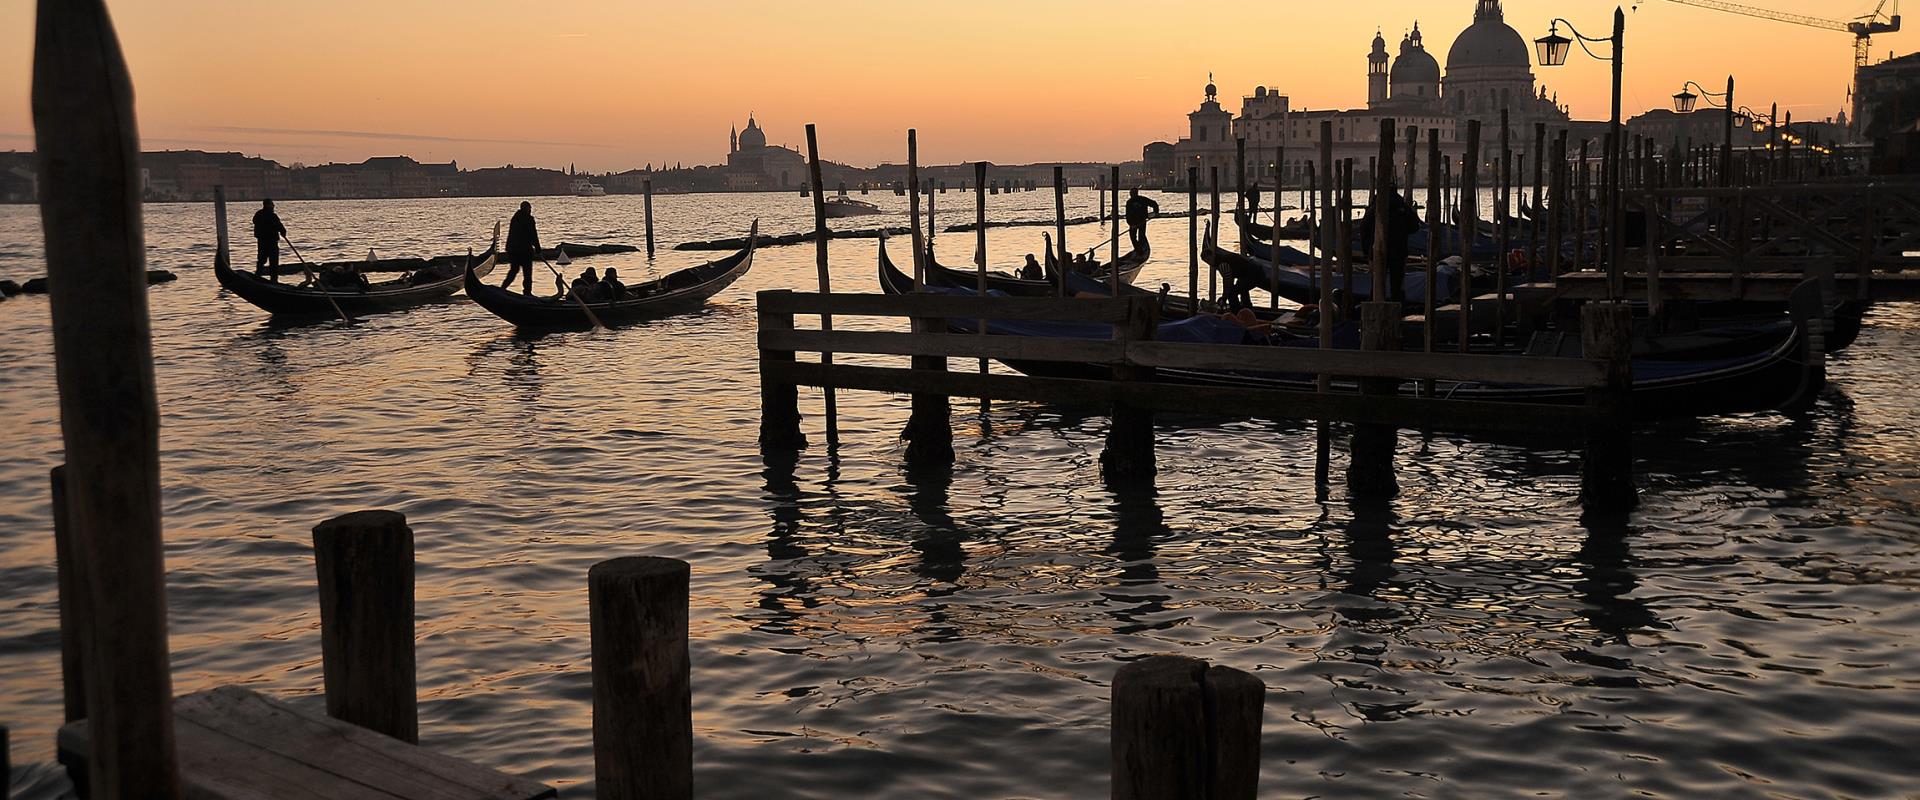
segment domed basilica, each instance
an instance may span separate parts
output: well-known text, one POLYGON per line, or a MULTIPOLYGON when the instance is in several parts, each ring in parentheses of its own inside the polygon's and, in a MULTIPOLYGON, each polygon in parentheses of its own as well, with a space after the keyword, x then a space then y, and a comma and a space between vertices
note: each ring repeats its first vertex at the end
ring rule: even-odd
POLYGON ((1469 120, 1481 121, 1483 152, 1497 153, 1501 110, 1508 111, 1516 153, 1531 149, 1535 123, 1545 123, 1552 132, 1571 126, 1569 115, 1534 80, 1531 43, 1507 23, 1500 0, 1476 0, 1473 21, 1452 43, 1444 70, 1427 48, 1417 21, 1399 43, 1397 55, 1390 53, 1386 36, 1376 33, 1367 60, 1368 101, 1364 110, 1309 110, 1292 108, 1286 95, 1262 85, 1244 99, 1238 117, 1221 107, 1211 80, 1200 108, 1189 114, 1189 135, 1173 145, 1161 142, 1146 146, 1148 181, 1168 186, 1184 184, 1186 168, 1196 168, 1203 183, 1218 168, 1224 186, 1232 181, 1237 139, 1247 138, 1249 182, 1269 174, 1277 149, 1285 147, 1289 183, 1304 175, 1308 163, 1317 160, 1322 122, 1330 123, 1337 157, 1364 160, 1378 151, 1380 120, 1392 118, 1403 142, 1407 126, 1438 131, 1443 150, 1457 157, 1464 149, 1469 120))

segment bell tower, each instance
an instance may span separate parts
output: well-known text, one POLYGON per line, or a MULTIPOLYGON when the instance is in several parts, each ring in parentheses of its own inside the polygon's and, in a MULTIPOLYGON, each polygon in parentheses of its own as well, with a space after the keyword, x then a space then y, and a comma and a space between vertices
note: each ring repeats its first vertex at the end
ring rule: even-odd
POLYGON ((1368 64, 1368 102, 1370 107, 1377 106, 1389 98, 1389 58, 1386 42, 1382 33, 1377 31, 1373 42, 1368 64))

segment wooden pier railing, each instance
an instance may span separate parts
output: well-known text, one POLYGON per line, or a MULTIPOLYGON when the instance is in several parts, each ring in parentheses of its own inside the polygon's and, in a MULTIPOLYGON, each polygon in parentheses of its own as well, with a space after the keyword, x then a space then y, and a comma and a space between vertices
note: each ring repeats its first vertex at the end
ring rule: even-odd
MULTIPOLYGON (((1155 341, 1156 298, 1080 299, 822 294, 769 290, 758 295, 759 341, 763 407, 761 440, 764 451, 796 450, 805 446, 798 409, 798 386, 1099 406, 1116 409, 1103 460, 1111 478, 1151 474, 1153 411, 1335 421, 1390 428, 1521 433, 1587 432, 1589 439, 1614 438, 1628 418, 1627 319, 1622 308, 1596 303, 1587 315, 1598 339, 1588 352, 1611 352, 1611 360, 1404 352, 1386 348, 1361 351, 1218 345, 1155 341), (1589 395, 1585 406, 1458 400, 1398 393, 1396 383, 1424 381, 1514 383, 1579 388, 1589 395), (1155 379, 1165 369, 1335 376, 1365 379, 1365 392, 1327 392, 1170 382, 1155 379), (945 334, 947 319, 1021 320, 1105 324, 1113 330, 1109 339, 945 334), (978 358, 1057 365, 1077 377, 987 374, 923 366, 940 358, 978 358), (794 326, 797 315, 821 315, 908 318, 917 332, 799 330, 794 326), (911 367, 887 367, 801 361, 799 354, 936 357, 911 367)), ((1631 454, 1616 440, 1600 445, 1607 464, 1588 464, 1588 474, 1611 486, 1631 485, 1631 454)), ((1365 338, 1397 341, 1372 329, 1398 328, 1396 314, 1367 314, 1365 338)), ((1367 470, 1391 472, 1392 448, 1374 446, 1354 457, 1371 461, 1367 470)), ((1618 490, 1592 497, 1592 503, 1620 502, 1618 490)))

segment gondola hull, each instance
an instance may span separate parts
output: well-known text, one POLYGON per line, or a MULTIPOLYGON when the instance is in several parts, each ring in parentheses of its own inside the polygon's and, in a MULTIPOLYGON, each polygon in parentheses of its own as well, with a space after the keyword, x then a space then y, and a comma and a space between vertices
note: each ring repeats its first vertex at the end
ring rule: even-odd
POLYGON ((408 308, 448 297, 462 290, 464 272, 473 272, 483 276, 495 269, 495 254, 490 251, 481 261, 449 276, 421 283, 413 283, 411 278, 373 284, 366 290, 339 288, 324 291, 291 283, 274 282, 245 271, 233 270, 224 259, 216 259, 215 276, 221 287, 277 317, 336 317, 342 313, 353 317, 408 308))
POLYGON ((466 292, 482 308, 523 330, 583 330, 593 327, 595 319, 610 327, 700 309, 713 296, 731 285, 750 270, 754 258, 757 222, 745 248, 728 257, 702 265, 673 273, 659 280, 629 288, 630 299, 586 304, 592 311, 591 317, 571 296, 558 298, 526 295, 480 281, 477 275, 469 274, 466 280, 466 292))

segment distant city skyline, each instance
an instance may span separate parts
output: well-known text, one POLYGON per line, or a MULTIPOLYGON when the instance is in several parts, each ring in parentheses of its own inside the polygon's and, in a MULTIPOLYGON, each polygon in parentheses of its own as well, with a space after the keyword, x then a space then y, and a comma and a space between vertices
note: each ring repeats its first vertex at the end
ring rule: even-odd
MULTIPOLYGON (((824 158, 860 166, 905 160, 904 129, 918 127, 923 162, 1137 161, 1142 143, 1177 138, 1210 73, 1227 98, 1263 85, 1289 95, 1296 109, 1364 107, 1366 45, 1377 28, 1395 42, 1417 21, 1426 31, 1460 31, 1472 18, 1474 0, 1385 0, 1336 8, 1265 2, 1214 6, 1203 17, 1142 1, 901 5, 851 0, 829 15, 768 2, 692 7, 585 0, 531 11, 496 0, 414 2, 181 0, 163 4, 110 1, 134 73, 144 148, 235 150, 287 163, 349 162, 401 153, 430 161, 621 171, 646 165, 725 163, 729 130, 755 114, 770 143, 804 150, 804 124, 819 123, 824 158)), ((1665 107, 1685 79, 1717 86, 1730 71, 1740 79, 1741 102, 1763 108, 1776 101, 1800 119, 1822 119, 1844 109, 1852 42, 1847 35, 1654 0, 1629 9, 1626 113, 1665 107)), ((29 100, 32 3, 0 5, 0 26, 13 40, 0 59, 0 150, 33 148, 29 100)), ((1536 79, 1584 120, 1607 116, 1608 66, 1576 53, 1566 68, 1535 68, 1536 79)), ((1528 39, 1544 35, 1553 16, 1567 16, 1589 36, 1605 35, 1614 4, 1589 0, 1506 0, 1506 19, 1528 39)), ((1751 6, 1846 19, 1872 10, 1867 1, 1751 0, 1751 6)), ((1910 49, 1904 32, 1875 39, 1875 59, 1910 49)))

